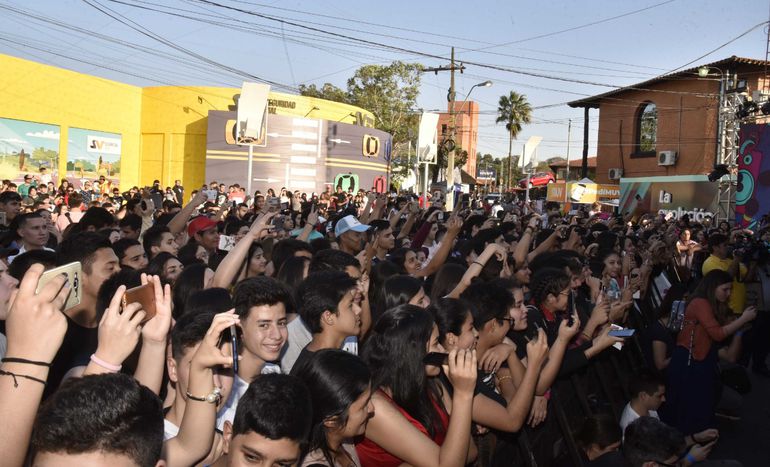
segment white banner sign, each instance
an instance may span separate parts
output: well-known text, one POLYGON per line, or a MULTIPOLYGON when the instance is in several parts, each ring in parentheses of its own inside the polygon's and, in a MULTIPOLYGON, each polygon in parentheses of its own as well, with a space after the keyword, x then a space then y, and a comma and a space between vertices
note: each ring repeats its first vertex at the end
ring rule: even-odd
POLYGON ((420 162, 435 162, 437 155, 438 131, 437 127, 439 119, 439 114, 435 113, 430 113, 424 112, 421 116, 419 128, 418 143, 418 158, 420 162))
POLYGON ((121 155, 121 139, 117 138, 112 138, 99 136, 87 135, 87 152, 104 154, 121 155))

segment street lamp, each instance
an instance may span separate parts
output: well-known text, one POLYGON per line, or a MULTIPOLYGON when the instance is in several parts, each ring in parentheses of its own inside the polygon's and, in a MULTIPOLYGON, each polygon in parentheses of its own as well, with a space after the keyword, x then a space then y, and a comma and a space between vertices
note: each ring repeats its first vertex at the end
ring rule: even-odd
MULTIPOLYGON (((454 208, 454 149, 448 151, 447 158, 447 183, 449 190, 447 194, 446 200, 448 208, 454 208)), ((452 122, 451 132, 449 138, 454 143, 456 129, 454 123, 454 113, 461 113, 468 102, 468 99, 474 89, 478 87, 491 87, 494 83, 490 80, 487 81, 473 85, 465 96, 464 100, 459 112, 454 112, 454 100, 452 100, 452 104, 450 107, 450 115, 452 122)), ((450 96, 454 98, 454 93, 450 91, 450 96)))

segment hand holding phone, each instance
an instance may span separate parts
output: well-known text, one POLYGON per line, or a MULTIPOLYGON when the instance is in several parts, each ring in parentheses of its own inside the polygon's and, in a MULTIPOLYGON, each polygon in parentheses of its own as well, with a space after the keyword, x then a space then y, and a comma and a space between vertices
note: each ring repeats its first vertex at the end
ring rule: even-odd
POLYGON ((614 337, 627 338, 632 337, 635 333, 635 329, 614 329, 609 331, 608 335, 614 337))
MULTIPOLYGON (((202 372, 207 369, 212 369, 219 366, 231 367, 237 375, 239 355, 237 344, 237 330, 240 325, 240 317, 234 313, 234 308, 224 313, 216 314, 209 329, 200 345, 191 359, 191 370, 195 372, 202 372)), ((207 382, 209 386, 195 394, 201 394, 211 386, 211 375, 206 376, 204 372, 202 380, 207 382)), ((190 382, 187 387, 193 394, 192 385, 196 382, 191 371, 190 382)))
POLYGON ((140 304, 140 310, 144 311, 145 315, 139 324, 143 324, 145 323, 154 317, 157 311, 156 307, 154 283, 152 282, 147 282, 149 283, 127 290, 122 298, 122 309, 127 309, 129 305, 136 304, 140 304))
POLYGON ((447 364, 448 360, 448 354, 440 352, 428 352, 423 359, 423 363, 431 366, 440 367, 447 364))
POLYGON ((68 264, 46 271, 40 277, 35 293, 39 294, 46 284, 55 278, 60 275, 66 275, 68 283, 71 289, 62 311, 66 311, 80 304, 82 297, 82 286, 81 282, 82 272, 82 267, 80 262, 73 262, 68 264))

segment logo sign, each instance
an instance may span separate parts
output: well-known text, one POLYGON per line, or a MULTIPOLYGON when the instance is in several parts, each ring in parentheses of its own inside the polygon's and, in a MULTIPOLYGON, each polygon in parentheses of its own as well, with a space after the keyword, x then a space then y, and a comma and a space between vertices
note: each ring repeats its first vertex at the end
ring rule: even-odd
POLYGON ((380 141, 377 137, 370 135, 366 134, 363 138, 362 149, 363 156, 372 158, 378 156, 380 148, 380 141))
POLYGON ((659 195, 659 203, 664 204, 669 204, 673 202, 673 199, 672 194, 664 190, 660 190, 659 195))
POLYGON ((345 192, 352 190, 354 193, 360 185, 358 174, 348 173, 346 174, 337 174, 335 178, 334 185, 335 189, 340 188, 345 192))
POLYGON ((479 169, 477 173, 477 180, 494 180, 496 177, 496 171, 493 169, 479 169))
POLYGON ((87 135, 87 152, 106 154, 119 155, 121 154, 121 140, 117 138, 113 138, 89 135, 87 135))

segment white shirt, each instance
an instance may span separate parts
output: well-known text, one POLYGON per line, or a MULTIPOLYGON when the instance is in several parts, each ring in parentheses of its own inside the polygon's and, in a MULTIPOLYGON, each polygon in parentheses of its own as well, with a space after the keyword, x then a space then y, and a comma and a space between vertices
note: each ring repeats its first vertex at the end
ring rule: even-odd
POLYGON ((177 436, 180 428, 168 420, 164 418, 164 442, 177 436))
MULTIPOLYGON (((635 420, 641 417, 635 412, 631 406, 630 401, 625 407, 622 414, 620 421, 620 425, 621 429, 624 433, 627 426, 635 420)), ((649 410, 648 416, 659 419, 658 413, 653 410, 649 410)))
MULTIPOLYGON (((287 328, 288 336, 287 343, 280 361, 280 366, 284 373, 289 373, 294 365, 300 353, 312 340, 312 334, 299 316, 288 324, 287 328)), ((342 349, 354 355, 358 355, 358 340, 356 336, 350 336, 345 339, 342 349)))
MULTIPOLYGON (((23 244, 19 249, 19 253, 15 255, 7 257, 7 264, 11 264, 15 258, 28 251, 26 249, 23 244)), ((53 252, 55 251, 55 250, 45 247, 43 247, 42 250, 53 252)))

